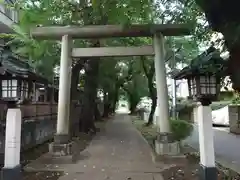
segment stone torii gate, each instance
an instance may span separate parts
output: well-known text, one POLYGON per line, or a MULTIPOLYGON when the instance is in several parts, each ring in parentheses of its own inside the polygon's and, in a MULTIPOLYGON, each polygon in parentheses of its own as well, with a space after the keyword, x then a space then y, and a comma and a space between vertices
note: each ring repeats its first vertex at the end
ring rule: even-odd
POLYGON ((162 24, 157 24, 151 25, 147 24, 145 25, 129 25, 125 26, 121 25, 102 25, 80 26, 68 26, 60 27, 56 26, 52 27, 38 27, 31 29, 31 33, 32 37, 40 39, 54 39, 62 41, 61 48, 60 74, 58 111, 57 126, 56 134, 54 138, 54 142, 50 145, 50 151, 55 152, 63 152, 67 156, 71 151, 71 146, 69 128, 69 115, 71 75, 72 58, 81 57, 98 57, 121 56, 136 56, 155 55, 155 66, 156 80, 158 113, 161 116, 158 116, 157 124, 159 127, 159 134, 167 138, 170 133, 169 118, 169 114, 168 93, 166 79, 166 73, 164 57, 165 52, 164 45, 164 36, 173 36, 190 35, 190 30, 186 25, 162 24), (153 45, 149 45, 137 47, 104 47, 82 48, 72 48, 72 39, 93 39, 112 38, 115 37, 153 37, 153 45))

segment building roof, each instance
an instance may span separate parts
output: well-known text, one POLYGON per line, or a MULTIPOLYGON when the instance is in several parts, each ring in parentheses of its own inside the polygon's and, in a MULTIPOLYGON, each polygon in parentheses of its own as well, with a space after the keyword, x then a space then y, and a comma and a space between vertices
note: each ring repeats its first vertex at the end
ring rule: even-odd
POLYGON ((35 73, 33 68, 29 65, 27 61, 28 61, 27 58, 18 55, 12 52, 8 46, 0 46, 0 65, 4 70, 4 74, 9 75, 14 75, 23 78, 27 78, 34 81, 40 82, 44 84, 48 84, 49 83, 47 79, 35 73))
POLYGON ((220 76, 222 76, 226 73, 227 65, 227 61, 220 57, 220 52, 215 48, 211 46, 210 48, 209 48, 201 54, 199 55, 191 61, 189 65, 181 70, 182 71, 176 72, 173 76, 173 78, 177 80, 186 78, 195 74, 216 74, 220 76))

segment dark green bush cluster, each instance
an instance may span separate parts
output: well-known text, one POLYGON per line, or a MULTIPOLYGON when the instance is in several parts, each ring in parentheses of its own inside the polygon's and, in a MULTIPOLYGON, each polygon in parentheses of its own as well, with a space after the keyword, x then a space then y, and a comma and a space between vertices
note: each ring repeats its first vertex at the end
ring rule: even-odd
POLYGON ((235 91, 234 97, 232 101, 232 104, 240 104, 240 93, 236 92, 235 91))
POLYGON ((175 140, 179 141, 183 140, 189 136, 190 136, 193 130, 193 128, 192 124, 188 123, 188 122, 183 120, 179 120, 171 119, 170 122, 171 129, 175 140))

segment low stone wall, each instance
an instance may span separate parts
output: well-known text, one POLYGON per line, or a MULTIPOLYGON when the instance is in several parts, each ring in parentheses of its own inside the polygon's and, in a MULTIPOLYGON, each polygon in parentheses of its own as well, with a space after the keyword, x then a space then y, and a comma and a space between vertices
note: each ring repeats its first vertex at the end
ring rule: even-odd
MULTIPOLYGON (((36 120, 38 121, 32 120, 25 120, 22 125, 21 144, 21 151, 23 151, 34 147, 47 141, 52 139, 56 129, 56 116, 51 120, 52 119, 36 120)), ((5 144, 5 128, 2 128, 4 131, 0 133, 0 164, 3 164, 4 158, 5 144)))
MULTIPOLYGON (((21 151, 27 150, 45 142, 52 139, 54 135, 56 130, 57 114, 57 104, 40 103, 36 104, 21 105, 22 117, 23 121, 22 123, 21 146, 21 151)), ((71 108, 72 114, 70 117, 71 126, 70 128, 71 134, 74 129, 79 126, 79 120, 81 112, 81 105, 76 104, 71 108)), ((0 164, 3 164, 4 159, 5 143, 5 121, 2 119, 0 122, 0 164)), ((99 105, 100 114, 104 113, 103 112, 102 104, 99 105)), ((5 118, 7 112, 2 112, 2 117, 5 118)), ((0 118, 1 116, 1 109, 0 111, 0 118)))
MULTIPOLYGON (((21 151, 26 150, 30 148, 32 148, 49 140, 52 139, 56 129, 56 116, 51 120, 52 119, 36 120, 38 121, 32 120, 25 120, 22 125, 21 144, 21 151)), ((4 153, 5 149, 4 145, 5 145, 5 128, 2 128, 4 131, 0 133, 0 151, 1 157, 4 153)))
POLYGON ((229 120, 230 132, 236 134, 240 134, 240 105, 230 105, 228 106, 229 116, 229 120))
MULTIPOLYGON (((23 116, 21 140, 21 151, 23 151, 34 147, 52 139, 54 135, 56 130, 57 114, 57 104, 51 107, 48 106, 48 104, 43 105, 45 104, 42 103, 36 107, 34 106, 26 105, 21 107, 22 115, 23 116)), ((4 159, 5 143, 5 123, 1 123, 0 130, 0 164, 3 164, 4 159)), ((75 105, 73 111, 75 112, 72 118, 72 122, 70 122, 76 126, 76 124, 79 119, 79 113, 81 110, 81 106, 77 105, 75 105)))

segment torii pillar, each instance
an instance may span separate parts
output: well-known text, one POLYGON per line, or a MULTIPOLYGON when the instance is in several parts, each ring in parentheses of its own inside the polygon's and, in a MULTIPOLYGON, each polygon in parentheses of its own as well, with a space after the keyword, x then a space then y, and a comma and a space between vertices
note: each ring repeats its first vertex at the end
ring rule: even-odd
POLYGON ((156 86, 157 92, 157 107, 159 108, 156 108, 157 112, 155 112, 157 120, 156 122, 158 127, 158 133, 159 131, 157 138, 155 142, 155 150, 158 155, 176 155, 180 153, 179 143, 174 140, 172 135, 171 132, 170 124, 169 107, 169 97, 168 93, 166 69, 165 64, 165 56, 166 52, 165 51, 164 44, 165 44, 163 35, 160 33, 155 33, 153 39, 155 56, 154 60, 155 66, 156 86))
POLYGON ((71 75, 72 59, 71 55, 72 51, 72 40, 70 36, 68 35, 64 35, 63 37, 62 35, 61 48, 60 73, 59 84, 58 110, 57 123, 56 133, 54 137, 54 142, 49 145, 49 151, 52 153, 60 153, 60 155, 70 155, 72 152, 71 147, 72 149, 72 142, 69 140, 71 139, 69 131, 70 123, 69 115, 70 109, 70 97, 71 79, 71 75))

